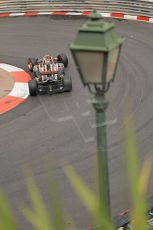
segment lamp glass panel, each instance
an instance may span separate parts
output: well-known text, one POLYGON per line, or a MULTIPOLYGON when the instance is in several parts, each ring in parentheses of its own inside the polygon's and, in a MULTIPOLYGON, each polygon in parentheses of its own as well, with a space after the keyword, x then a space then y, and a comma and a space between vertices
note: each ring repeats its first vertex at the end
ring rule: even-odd
POLYGON ((75 55, 81 72, 83 76, 85 84, 86 83, 102 83, 102 77, 103 63, 104 53, 100 52, 91 52, 81 51, 77 51, 75 55))
POLYGON ((106 82, 108 82, 112 80, 114 75, 114 73, 116 66, 118 58, 119 52, 119 47, 118 47, 114 49, 109 52, 108 56, 107 71, 106 78, 106 82))

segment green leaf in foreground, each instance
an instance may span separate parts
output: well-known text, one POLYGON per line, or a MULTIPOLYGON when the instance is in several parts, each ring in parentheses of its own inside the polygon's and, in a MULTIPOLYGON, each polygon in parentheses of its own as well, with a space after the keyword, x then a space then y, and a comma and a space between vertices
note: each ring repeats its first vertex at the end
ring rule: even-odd
POLYGON ((22 206, 22 210, 21 208, 23 214, 27 219, 32 224, 35 229, 40 230, 54 230, 49 219, 49 217, 47 211, 45 207, 42 199, 35 182, 33 178, 31 177, 30 176, 27 180, 27 185, 28 191, 32 206, 33 210, 33 211, 28 208, 29 207, 22 206))
POLYGON ((0 193, 0 229, 3 230, 15 230, 17 229, 17 225, 14 217, 8 202, 5 196, 2 192, 1 190, 0 193))
POLYGON ((100 226, 102 226, 99 230, 101 229, 106 230, 113 230, 113 227, 110 221, 106 218, 105 211, 100 209, 99 200, 83 182, 81 178, 79 176, 71 166, 68 166, 64 168, 64 171, 69 180, 69 181, 77 194, 82 202, 90 213, 91 213, 96 223, 100 226))
POLYGON ((131 118, 128 118, 125 126, 126 130, 126 141, 127 157, 127 161, 128 175, 130 184, 131 192, 132 203, 131 218, 133 230, 148 230, 146 212, 147 214, 147 209, 145 197, 145 193, 148 182, 149 175, 150 173, 151 165, 150 161, 146 161, 143 168, 143 169, 140 175, 137 155, 137 151, 133 125, 132 120, 131 118))
POLYGON ((54 172, 53 170, 49 170, 48 177, 49 185, 50 197, 50 208, 51 206, 53 211, 51 211, 52 215, 50 215, 50 218, 52 218, 52 222, 54 229, 62 230, 67 229, 62 208, 62 201, 61 197, 59 193, 59 190, 56 178, 55 177, 54 172))

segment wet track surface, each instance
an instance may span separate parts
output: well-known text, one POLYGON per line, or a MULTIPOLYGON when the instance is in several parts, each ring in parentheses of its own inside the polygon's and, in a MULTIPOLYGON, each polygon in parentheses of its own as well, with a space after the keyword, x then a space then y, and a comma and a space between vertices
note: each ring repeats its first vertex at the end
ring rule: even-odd
MULTIPOLYGON (((85 19, 77 18, 43 17, 0 18, 0 61, 17 66, 26 70, 26 58, 30 56, 40 57, 47 53, 51 53, 54 56, 61 52, 67 53, 69 60, 69 65, 68 70, 71 74, 73 85, 73 90, 71 93, 59 94, 51 96, 45 95, 30 98, 13 110, 6 114, 0 117, 0 185, 6 193, 20 222, 20 229, 25 230, 32 229, 25 221, 18 210, 18 205, 23 201, 28 204, 28 201, 23 172, 24 167, 30 167, 38 184, 46 202, 48 201, 48 192, 46 186, 46 175, 49 169, 45 168, 46 161, 56 162, 56 169, 57 179, 60 185, 64 209, 65 213, 70 214, 77 224, 78 229, 83 230, 87 225, 90 219, 84 208, 78 200, 64 175, 62 168, 65 164, 72 164, 89 186, 94 190, 95 180, 94 174, 95 170, 96 134, 94 119, 94 112, 90 100, 90 96, 87 90, 84 90, 77 73, 67 45, 74 39, 78 27, 85 19)), ((113 21, 116 25, 117 31, 126 38, 122 49, 120 61, 115 82, 112 84, 107 96, 109 102, 109 106, 107 110, 109 167, 112 208, 113 215, 129 207, 129 193, 125 169, 124 129, 123 122, 124 117, 123 113, 127 99, 130 101, 131 113, 134 120, 136 137, 138 146, 138 153, 140 166, 148 156, 152 156, 153 150, 153 73, 153 25, 128 21, 113 21)), ((153 194, 153 180, 150 179, 148 191, 148 196, 153 194)), ((152 170, 151 179, 153 174, 152 170)))

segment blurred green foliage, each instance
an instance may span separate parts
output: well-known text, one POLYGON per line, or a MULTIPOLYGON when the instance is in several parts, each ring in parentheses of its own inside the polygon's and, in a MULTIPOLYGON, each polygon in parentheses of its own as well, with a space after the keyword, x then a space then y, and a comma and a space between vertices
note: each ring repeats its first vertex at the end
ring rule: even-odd
MULTIPOLYGON (((131 200, 132 205, 130 214, 132 214, 130 218, 132 225, 132 230, 148 230, 146 212, 147 214, 146 193, 147 185, 151 167, 152 159, 147 159, 144 163, 142 170, 140 171, 138 163, 136 144, 133 125, 131 118, 127 117, 125 124, 126 136, 127 161, 127 165, 129 181, 129 185, 131 192, 131 200)), ((69 223, 68 223, 62 210, 62 206, 56 179, 52 172, 49 176, 49 192, 51 201, 50 204, 52 212, 48 211, 34 179, 32 176, 27 176, 26 182, 29 198, 31 205, 31 209, 24 204, 20 205, 20 210, 29 223, 33 226, 33 229, 40 230, 71 230, 76 228, 69 223)), ((67 166, 64 168, 64 172, 77 195, 80 199, 93 218, 93 223, 96 223, 99 227, 96 229, 103 230, 114 230, 115 228, 111 221, 106 218, 105 211, 100 209, 99 198, 88 188, 74 169, 72 166, 67 166)), ((0 191, 0 230, 18 230, 19 227, 7 200, 4 194, 0 191)))

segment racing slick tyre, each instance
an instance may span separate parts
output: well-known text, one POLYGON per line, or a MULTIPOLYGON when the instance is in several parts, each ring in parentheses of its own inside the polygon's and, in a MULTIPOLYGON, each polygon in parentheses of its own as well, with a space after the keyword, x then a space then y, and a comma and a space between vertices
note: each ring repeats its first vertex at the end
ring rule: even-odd
POLYGON ((33 72, 33 66, 37 64, 37 59, 33 57, 27 59, 27 64, 30 71, 33 72))
POLYGON ((57 58, 58 61, 63 63, 65 68, 66 67, 68 66, 68 59, 66 54, 62 53, 58 55, 57 58))
POLYGON ((32 79, 34 80, 30 80, 28 83, 30 96, 36 96, 38 92, 38 88, 36 80, 32 79))
POLYGON ((72 82, 71 77, 65 76, 64 79, 64 92, 71 92, 72 90, 72 82))

